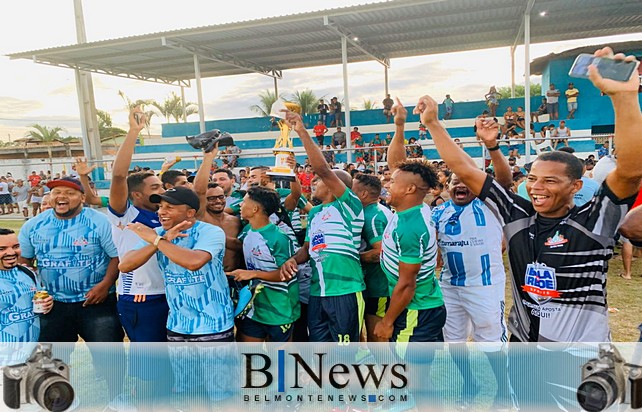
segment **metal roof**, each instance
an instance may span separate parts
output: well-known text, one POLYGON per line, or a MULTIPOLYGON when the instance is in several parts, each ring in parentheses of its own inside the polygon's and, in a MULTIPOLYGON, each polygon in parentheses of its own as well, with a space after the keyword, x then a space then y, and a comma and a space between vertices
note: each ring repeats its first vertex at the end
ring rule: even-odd
MULTIPOLYGON (((457 51, 511 46, 522 43, 523 15, 529 0, 396 0, 385 2, 187 29, 178 30, 9 54, 10 59, 32 59, 36 62, 137 79, 185 85, 195 78, 193 54, 199 54, 201 77, 214 77, 256 72, 280 78, 283 70, 341 63, 341 33, 349 39, 348 62, 375 60, 388 63, 389 59, 457 51)), ((531 42, 536 43, 630 33, 642 32, 642 7, 639 0, 534 0, 531 16, 531 42)))

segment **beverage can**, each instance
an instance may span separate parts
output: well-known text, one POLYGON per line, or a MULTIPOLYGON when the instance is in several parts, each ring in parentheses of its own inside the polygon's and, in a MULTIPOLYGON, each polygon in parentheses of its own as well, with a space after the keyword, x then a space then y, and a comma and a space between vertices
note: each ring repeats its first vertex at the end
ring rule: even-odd
POLYGON ((44 303, 44 299, 48 298, 49 296, 48 292, 43 290, 44 291, 38 291, 34 294, 33 301, 33 312, 37 314, 42 314, 45 312, 44 303))

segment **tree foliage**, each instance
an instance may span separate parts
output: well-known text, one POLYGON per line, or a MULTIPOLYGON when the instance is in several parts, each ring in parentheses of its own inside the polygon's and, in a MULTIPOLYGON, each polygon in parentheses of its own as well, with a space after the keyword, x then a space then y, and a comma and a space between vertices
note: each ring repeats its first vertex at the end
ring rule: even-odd
POLYGON ((281 98, 285 97, 281 94, 277 97, 274 92, 266 89, 258 95, 259 99, 259 104, 257 104, 250 106, 250 110, 262 116, 269 116, 270 110, 272 106, 278 98, 281 98))
POLYGON ((167 98, 161 103, 154 101, 150 102, 158 111, 163 116, 166 118, 168 124, 173 118, 177 124, 179 122, 183 119, 183 114, 185 114, 185 118, 198 113, 198 104, 191 102, 186 102, 185 113, 183 113, 183 105, 182 98, 172 91, 167 98))
MULTIPOLYGON (((502 95, 502 98, 511 98, 511 88, 512 87, 508 86, 497 87, 497 91, 502 95)), ((530 84, 530 96, 541 96, 541 84, 530 84)), ((515 85, 515 97, 525 97, 525 85, 515 85)))
POLYGON ((291 96, 291 101, 297 104, 301 107, 301 114, 305 115, 307 114, 316 113, 318 104, 320 98, 316 96, 312 90, 308 89, 305 89, 301 91, 295 91, 291 96))
POLYGON ((146 114, 146 120, 145 129, 149 138, 150 134, 151 135, 150 131, 151 123, 153 116, 157 114, 157 112, 149 107, 149 105, 153 107, 154 99, 139 99, 133 102, 123 91, 119 90, 118 93, 125 103, 125 106, 128 113, 135 107, 140 106, 141 110, 146 114))
POLYGON ((376 101, 368 99, 364 99, 363 102, 363 110, 372 110, 377 108, 377 104, 376 101))

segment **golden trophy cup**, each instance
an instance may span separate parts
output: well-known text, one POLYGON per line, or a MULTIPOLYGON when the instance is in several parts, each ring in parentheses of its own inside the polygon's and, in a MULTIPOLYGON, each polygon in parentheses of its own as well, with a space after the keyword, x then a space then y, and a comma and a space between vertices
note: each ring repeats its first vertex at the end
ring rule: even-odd
POLYGON ((293 142, 290 136, 291 129, 283 119, 285 117, 285 113, 281 111, 286 109, 301 114, 301 107, 295 103, 285 102, 279 99, 273 104, 270 115, 280 119, 277 124, 280 130, 280 134, 275 143, 273 150, 275 157, 275 166, 270 168, 267 174, 271 177, 273 181, 295 181, 295 175, 294 170, 289 166, 288 159, 294 157, 293 142))

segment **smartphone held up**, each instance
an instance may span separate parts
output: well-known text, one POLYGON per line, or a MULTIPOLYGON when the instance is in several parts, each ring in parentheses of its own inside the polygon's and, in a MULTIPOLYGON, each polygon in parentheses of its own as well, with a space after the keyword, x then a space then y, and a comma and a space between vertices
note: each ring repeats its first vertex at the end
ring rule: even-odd
POLYGON ((597 57, 590 54, 580 54, 574 62, 569 72, 569 76, 579 78, 588 78, 588 70, 589 66, 594 65, 597 67, 598 71, 602 77, 618 81, 624 82, 628 81, 632 73, 637 68, 638 62, 633 61, 629 62, 622 60, 617 60, 609 58, 597 57))

